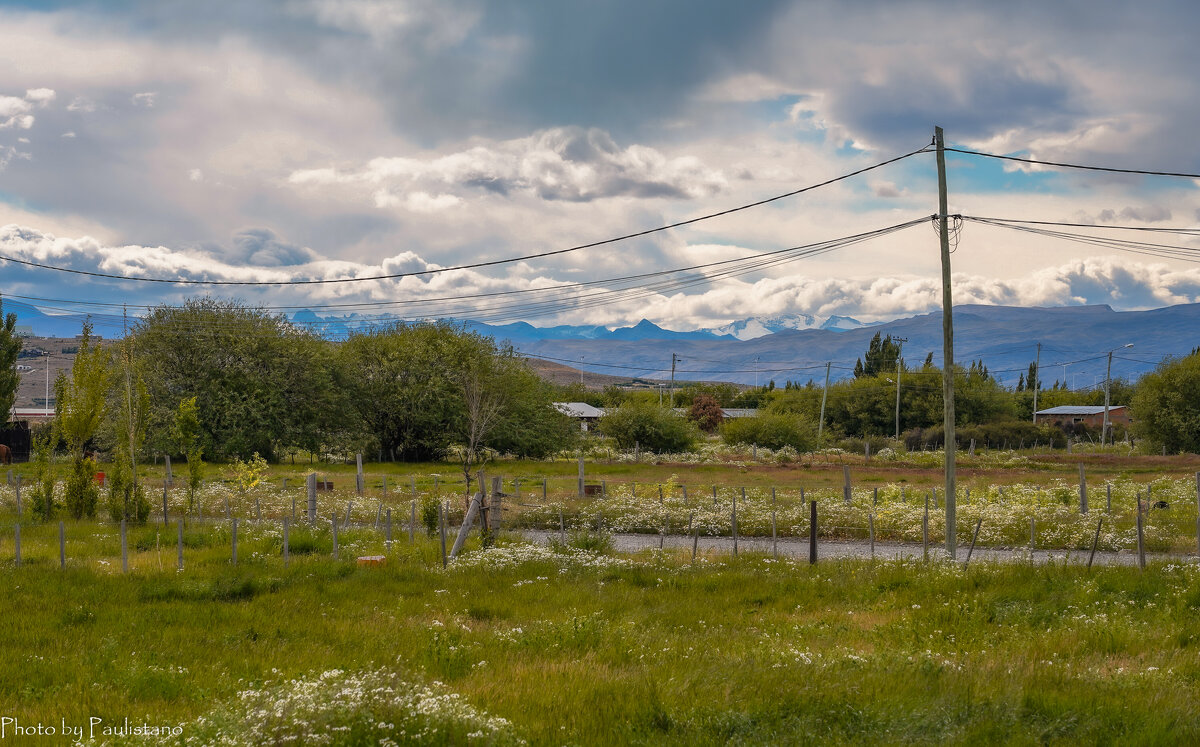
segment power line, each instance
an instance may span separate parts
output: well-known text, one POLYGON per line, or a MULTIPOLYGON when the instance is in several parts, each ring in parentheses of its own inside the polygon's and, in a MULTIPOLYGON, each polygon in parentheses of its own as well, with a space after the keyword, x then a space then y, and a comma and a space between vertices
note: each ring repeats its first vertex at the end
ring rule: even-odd
POLYGON ((364 277, 311 279, 296 279, 280 281, 199 280, 144 277, 113 274, 67 268, 0 255, 0 260, 31 267, 91 277, 129 281, 171 284, 216 286, 275 286, 336 284, 398 279, 514 263, 564 254, 615 243, 697 223, 765 205, 842 181, 930 150, 926 147, 811 185, 771 197, 731 208, 661 226, 567 248, 514 257, 419 271, 364 277))
POLYGON ((1200 174, 1189 173, 1117 168, 1088 165, 1075 164, 1063 162, 1041 161, 1034 159, 994 154, 966 149, 946 147, 944 151, 1024 163, 1036 165, 1115 173, 1200 179, 1200 174))

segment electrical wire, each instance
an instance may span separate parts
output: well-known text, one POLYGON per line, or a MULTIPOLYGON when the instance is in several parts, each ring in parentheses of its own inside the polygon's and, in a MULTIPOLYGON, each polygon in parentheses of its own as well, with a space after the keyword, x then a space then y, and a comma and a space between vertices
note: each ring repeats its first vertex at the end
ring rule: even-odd
POLYGON ((1190 173, 1117 168, 1061 162, 1043 161, 1027 158, 995 154, 960 148, 945 147, 944 151, 1024 163, 1041 166, 1046 166, 1103 172, 1140 175, 1159 176, 1200 179, 1200 174, 1190 173))
POLYGON ((196 280, 192 279, 143 277, 96 272, 62 267, 0 255, 0 260, 30 267, 92 277, 128 281, 189 285, 222 286, 279 286, 336 284, 398 279, 507 264, 560 255, 615 243, 693 224, 761 206, 821 188, 897 162, 918 154, 931 151, 929 145, 913 151, 824 181, 775 196, 727 209, 653 228, 629 233, 602 240, 560 249, 514 257, 411 272, 362 277, 310 279, 295 279, 279 281, 196 280))

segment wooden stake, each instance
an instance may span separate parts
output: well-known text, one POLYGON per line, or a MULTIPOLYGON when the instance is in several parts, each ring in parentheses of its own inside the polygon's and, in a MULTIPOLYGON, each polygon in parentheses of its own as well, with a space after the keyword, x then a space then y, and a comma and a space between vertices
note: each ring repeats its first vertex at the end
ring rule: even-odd
POLYGON ((1087 567, 1089 570, 1092 566, 1095 554, 1097 549, 1099 536, 1103 522, 1103 517, 1098 522, 1094 536, 1090 554, 1088 560, 1087 567))

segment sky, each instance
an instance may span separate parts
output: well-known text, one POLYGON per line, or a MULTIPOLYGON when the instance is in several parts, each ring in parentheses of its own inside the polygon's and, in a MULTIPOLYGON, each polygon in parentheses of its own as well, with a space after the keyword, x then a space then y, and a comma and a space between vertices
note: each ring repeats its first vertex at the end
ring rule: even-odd
MULTIPOLYGON (((275 282, 373 277, 542 254, 683 221, 813 185, 928 146, 938 124, 950 146, 1029 158, 1131 169, 1200 173, 1200 48, 1194 42, 1200 8, 1189 2, 806 2, 694 0, 488 3, 469 0, 282 0, 278 2, 131 2, 0 2, 0 257, 78 270, 150 278, 275 282)), ((148 306, 205 294, 279 308, 568 324, 627 325, 644 318, 673 329, 711 327, 752 316, 843 315, 871 322, 931 311, 942 303, 938 242, 929 222, 868 241, 737 276, 579 300, 569 285, 678 269, 835 239, 930 216, 938 210, 934 156, 924 154, 761 207, 627 240, 536 259, 387 280, 266 287, 185 285, 107 280, 0 262, 0 295, 33 298, 50 311, 148 306)), ((1200 269, 1188 256, 1164 258, 966 222, 952 257, 955 302, 1047 306, 1095 303, 1136 310, 1200 301, 1200 269)), ((1158 228, 1200 225, 1200 182, 1193 179, 1060 170, 952 153, 948 155, 949 211, 974 216, 1158 228)), ((1133 238, 1197 249, 1196 238, 1154 233, 1133 238)))

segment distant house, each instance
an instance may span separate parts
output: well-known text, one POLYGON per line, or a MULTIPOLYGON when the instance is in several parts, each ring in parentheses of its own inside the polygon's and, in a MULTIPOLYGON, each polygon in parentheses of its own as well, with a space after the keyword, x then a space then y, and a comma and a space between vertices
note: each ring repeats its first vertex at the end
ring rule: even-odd
POLYGON ((580 423, 583 430, 589 430, 604 414, 604 410, 581 402, 556 402, 551 404, 563 414, 576 420, 580 423))
MULTIPOLYGON (((1084 406, 1068 405, 1039 410, 1034 417, 1035 423, 1056 425, 1060 426, 1081 424, 1085 426, 1099 428, 1103 426, 1105 408, 1101 406, 1084 406)), ((1131 423, 1127 407, 1122 405, 1110 405, 1109 410, 1109 423, 1127 426, 1131 423)))
POLYGON ((55 415, 55 409, 52 407, 48 408, 38 407, 14 407, 10 414, 10 420, 16 422, 38 423, 52 421, 55 415))
POLYGON ((726 419, 732 419, 753 417, 757 417, 758 413, 758 408, 722 408, 723 417, 726 419))

